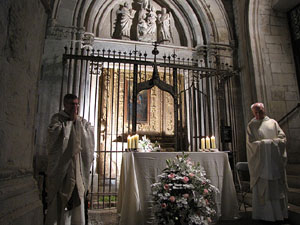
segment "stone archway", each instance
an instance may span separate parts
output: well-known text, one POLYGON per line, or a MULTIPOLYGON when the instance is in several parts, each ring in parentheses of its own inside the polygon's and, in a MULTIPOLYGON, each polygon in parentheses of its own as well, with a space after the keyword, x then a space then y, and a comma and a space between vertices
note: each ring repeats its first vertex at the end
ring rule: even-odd
MULTIPOLYGON (((175 27, 174 28, 174 36, 178 36, 180 46, 195 47, 199 45, 214 43, 231 45, 233 38, 232 29, 222 1, 191 1, 177 2, 164 0, 160 1, 151 0, 153 1, 148 1, 150 6, 154 6, 157 11, 161 10, 161 8, 165 8, 172 18, 172 22, 175 27)), ((116 15, 113 15, 118 9, 120 5, 122 5, 127 2, 133 10, 138 10, 137 5, 142 4, 140 0, 125 1, 121 0, 113 1, 77 1, 71 4, 66 0, 55 0, 52 18, 54 27, 62 26, 66 28, 68 27, 83 32, 92 33, 97 38, 111 38, 113 31, 112 31, 116 15)), ((78 36, 73 38, 78 40, 78 36)))
MULTIPOLYGON (((131 36, 128 40, 113 38, 114 29, 114 25, 116 21, 116 13, 120 6, 124 7, 125 1, 79 1, 57 0, 54 4, 54 8, 47 32, 45 52, 43 58, 43 74, 44 78, 41 84, 44 88, 39 102, 46 102, 49 95, 56 97, 49 101, 47 105, 57 106, 58 94, 55 90, 60 90, 60 79, 62 71, 59 66, 62 60, 63 48, 66 45, 72 46, 75 52, 82 48, 97 49, 116 49, 117 51, 124 52, 134 49, 139 52, 141 59, 146 52, 150 55, 153 48, 151 41, 138 40, 131 36)), ((203 64, 210 63, 210 57, 217 53, 222 56, 220 63, 222 66, 233 65, 233 36, 231 27, 225 9, 221 0, 215 1, 186 1, 182 2, 161 0, 163 1, 149 1, 150 6, 154 6, 156 9, 157 16, 162 13, 162 8, 165 8, 171 19, 171 29, 173 36, 173 40, 160 45, 160 53, 157 57, 157 60, 163 60, 164 55, 179 55, 181 58, 190 59, 194 58, 203 60, 203 64)), ((49 111, 44 104, 40 104, 40 110, 41 115, 38 130, 40 129, 37 148, 41 156, 39 160, 46 160, 44 136, 46 132, 46 126, 50 117, 57 109, 53 106, 49 111)), ((139 11, 135 4, 139 5, 140 1, 128 1, 132 9, 139 11)), ((219 128, 220 124, 213 124, 219 128)))

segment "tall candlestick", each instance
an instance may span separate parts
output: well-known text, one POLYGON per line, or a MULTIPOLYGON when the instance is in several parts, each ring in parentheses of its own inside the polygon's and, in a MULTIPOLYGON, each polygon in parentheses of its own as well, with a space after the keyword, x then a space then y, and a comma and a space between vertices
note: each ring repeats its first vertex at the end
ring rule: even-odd
POLYGON ((216 149, 216 144, 214 135, 213 137, 212 135, 211 140, 212 149, 216 149))
POLYGON ((210 149, 210 139, 207 135, 206 140, 206 149, 210 149))
POLYGON ((201 138, 201 149, 205 149, 205 138, 201 138))

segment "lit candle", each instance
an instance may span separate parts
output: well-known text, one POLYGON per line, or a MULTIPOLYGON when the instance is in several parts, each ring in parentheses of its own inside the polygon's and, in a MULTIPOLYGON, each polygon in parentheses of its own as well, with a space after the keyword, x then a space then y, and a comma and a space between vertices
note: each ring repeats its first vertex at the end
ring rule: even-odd
POLYGON ((205 149, 205 138, 201 138, 201 149, 205 149))
POLYGON ((130 135, 128 135, 127 140, 127 149, 130 149, 131 147, 131 139, 130 135))
POLYGON ((210 139, 207 135, 206 140, 206 149, 210 149, 210 139))
POLYGON ((135 135, 131 137, 131 147, 132 149, 136 148, 135 143, 136 145, 135 139, 135 135))
POLYGON ((136 148, 138 148, 139 136, 140 135, 136 134, 136 148))
POLYGON ((216 144, 214 135, 213 137, 212 135, 211 140, 212 149, 216 149, 216 144))

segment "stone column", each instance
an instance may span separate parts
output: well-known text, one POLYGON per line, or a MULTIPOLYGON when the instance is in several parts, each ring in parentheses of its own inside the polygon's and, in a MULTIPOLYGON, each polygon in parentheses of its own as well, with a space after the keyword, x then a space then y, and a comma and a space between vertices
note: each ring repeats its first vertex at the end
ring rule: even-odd
POLYGON ((0 56, 0 69, 1 73, 0 86, 0 100, 1 104, 0 121, 0 224, 40 225, 43 224, 43 217, 42 204, 40 199, 36 181, 33 176, 33 166, 34 144, 35 132, 34 128, 37 98, 37 88, 40 71, 40 62, 43 49, 46 21, 47 17, 44 6, 41 1, 31 0, 7 0, 0 3, 0 26, 1 30, 0 47, 1 51, 0 56))

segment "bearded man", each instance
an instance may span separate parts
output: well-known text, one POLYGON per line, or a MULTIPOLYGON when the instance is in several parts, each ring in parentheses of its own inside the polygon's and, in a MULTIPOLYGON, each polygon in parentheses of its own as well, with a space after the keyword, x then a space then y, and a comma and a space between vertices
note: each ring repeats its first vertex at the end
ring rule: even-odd
POLYGON ((285 169, 287 160, 286 145, 286 138, 284 133, 276 121, 266 116, 265 109, 263 103, 254 103, 251 107, 254 117, 249 123, 247 129, 247 154, 250 176, 250 186, 252 190, 252 218, 257 220, 274 221, 281 221, 288 217, 288 212, 287 208, 288 204, 286 173, 285 169))
POLYGON ((72 94, 68 94, 64 96, 64 110, 52 116, 50 124, 48 128, 48 141, 47 145, 48 155, 47 181, 48 203, 48 209, 46 219, 46 225, 85 225, 84 202, 84 197, 88 189, 89 181, 89 172, 93 158, 94 146, 94 135, 91 125, 84 119, 78 115, 79 102, 77 96, 72 94))

